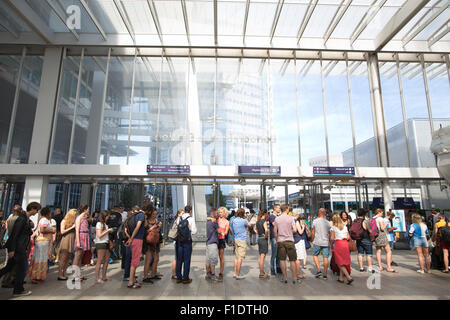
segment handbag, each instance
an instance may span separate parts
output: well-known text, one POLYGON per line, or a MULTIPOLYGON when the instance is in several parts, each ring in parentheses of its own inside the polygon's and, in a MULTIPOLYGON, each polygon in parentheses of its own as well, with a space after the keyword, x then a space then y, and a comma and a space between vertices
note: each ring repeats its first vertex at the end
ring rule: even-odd
POLYGON ((311 231, 310 231, 308 226, 306 224, 305 226, 305 230, 308 242, 309 241, 311 241, 312 235, 311 231))
POLYGON ((357 247, 355 241, 353 240, 349 240, 348 243, 350 252, 352 252, 357 251, 357 247))

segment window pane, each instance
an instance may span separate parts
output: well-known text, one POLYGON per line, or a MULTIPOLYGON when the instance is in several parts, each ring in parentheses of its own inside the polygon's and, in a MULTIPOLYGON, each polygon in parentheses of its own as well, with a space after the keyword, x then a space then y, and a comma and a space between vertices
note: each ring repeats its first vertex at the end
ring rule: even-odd
POLYGON ((19 56, 0 55, 0 70, 4 71, 0 73, 0 101, 2 101, 2 106, 0 109, 0 140, 1 152, 0 163, 8 162, 5 158, 6 154, 7 142, 13 104, 20 61, 21 57, 19 56))
POLYGON ((270 61, 272 93, 273 133, 273 153, 274 165, 288 165, 299 166, 298 147, 297 113, 296 98, 296 92, 295 69, 294 61, 284 60, 278 59, 270 61))
POLYGON ((303 166, 319 166, 326 165, 326 153, 324 124, 321 86, 320 62, 316 60, 310 65, 310 61, 301 61, 299 65, 300 74, 298 75, 299 91, 300 115, 301 158, 303 166), (306 62, 309 65, 305 66, 306 62))
POLYGON ((432 113, 434 125, 434 130, 438 130, 441 126, 444 127, 450 124, 449 117, 450 119, 450 110, 449 103, 450 99, 449 80, 447 71, 447 67, 445 63, 431 63, 427 68, 427 74, 430 98, 431 102, 432 113))
POLYGON ((55 163, 64 164, 68 162, 68 157, 70 142, 72 125, 75 106, 76 94, 78 79, 80 61, 80 57, 72 56, 66 56, 64 60, 62 79, 59 96, 56 127, 53 144, 53 152, 51 156, 51 163, 55 163))
POLYGON ((37 56, 29 56, 25 58, 21 82, 21 89, 19 95, 16 120, 14 124, 14 130, 12 139, 11 158, 11 163, 28 163, 29 154, 32 134, 36 110, 43 62, 41 57, 37 56))
POLYGON ((352 156, 349 165, 352 166, 354 165, 352 148, 353 150, 350 112, 349 107, 348 86, 346 76, 346 66, 344 61, 337 62, 335 61, 323 61, 326 106, 328 138, 330 158, 330 166, 343 166, 343 153, 349 150, 352 156))
MULTIPOLYGON (((357 158, 357 166, 366 167, 378 167, 376 146, 373 121, 373 117, 369 81, 367 71, 367 63, 363 61, 360 65, 359 62, 354 62, 360 66, 356 67, 350 67, 351 63, 349 61, 349 68, 351 85, 353 113, 354 121, 357 158)), ((345 154, 344 156, 344 165, 346 165, 345 154)))
POLYGON ((399 86, 397 78, 397 70, 396 63, 390 62, 380 67, 380 74, 385 123, 387 139, 389 159, 389 163, 391 167, 409 167, 407 153, 408 155, 403 119, 399 86))
MULTIPOLYGON (((133 74, 133 65, 134 57, 111 57, 110 62, 106 100, 104 108, 104 116, 100 163, 103 164, 126 164, 127 159, 128 139, 129 122, 131 98, 131 89, 133 74)), ((130 157, 134 154, 130 152, 130 157)))
POLYGON ((72 163, 81 164, 97 164, 98 140, 102 108, 107 58, 103 57, 93 57, 85 56, 83 62, 82 81, 80 85, 79 101, 76 113, 76 121, 73 140, 72 163))

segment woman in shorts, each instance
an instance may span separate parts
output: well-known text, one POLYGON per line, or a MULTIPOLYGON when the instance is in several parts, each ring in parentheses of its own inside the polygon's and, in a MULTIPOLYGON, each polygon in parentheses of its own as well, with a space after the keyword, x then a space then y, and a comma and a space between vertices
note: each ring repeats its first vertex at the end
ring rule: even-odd
POLYGON ((105 210, 100 213, 100 215, 96 224, 96 232, 95 245, 97 252, 96 275, 96 280, 98 284, 102 284, 107 281, 112 279, 106 277, 107 270, 110 258, 109 241, 109 234, 114 230, 108 227, 106 223, 109 218, 109 211, 105 210), (102 276, 100 279, 100 270, 103 263, 102 276))
POLYGON ((271 278, 269 274, 265 273, 264 268, 264 262, 266 255, 268 252, 268 234, 269 230, 267 222, 268 220, 268 213, 266 209, 262 209, 258 214, 256 223, 254 227, 254 231, 257 236, 258 249, 259 253, 258 261, 260 272, 259 279, 266 279, 271 278))

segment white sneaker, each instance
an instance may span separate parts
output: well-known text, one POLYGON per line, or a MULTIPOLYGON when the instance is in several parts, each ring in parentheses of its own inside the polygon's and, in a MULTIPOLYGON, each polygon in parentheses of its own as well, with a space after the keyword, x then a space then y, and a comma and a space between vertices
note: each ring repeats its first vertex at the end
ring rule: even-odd
POLYGON ((417 270, 418 273, 424 274, 425 273, 424 270, 417 270))
POLYGON ((235 274, 234 273, 233 278, 236 278, 238 276, 235 274))
POLYGON ((235 277, 237 280, 245 279, 245 276, 241 275, 239 275, 235 277))

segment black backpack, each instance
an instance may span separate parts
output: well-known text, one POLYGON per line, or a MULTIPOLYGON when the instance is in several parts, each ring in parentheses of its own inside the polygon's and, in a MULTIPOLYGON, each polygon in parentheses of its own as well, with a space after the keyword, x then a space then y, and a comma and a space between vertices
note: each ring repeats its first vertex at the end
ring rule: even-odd
MULTIPOLYGON (((137 224, 136 219, 137 213, 133 213, 129 215, 125 221, 125 223, 124 224, 127 229, 128 234, 131 236, 133 232, 136 227, 137 224)), ((123 233, 125 238, 126 238, 126 236, 123 231, 123 233)))
POLYGON ((446 243, 450 243, 450 230, 449 223, 446 219, 446 226, 440 228, 441 234, 441 240, 445 242, 446 243))
POLYGON ((191 241, 191 233, 189 229, 189 225, 188 218, 184 219, 180 218, 180 220, 178 226, 177 241, 182 242, 186 242, 191 241))

